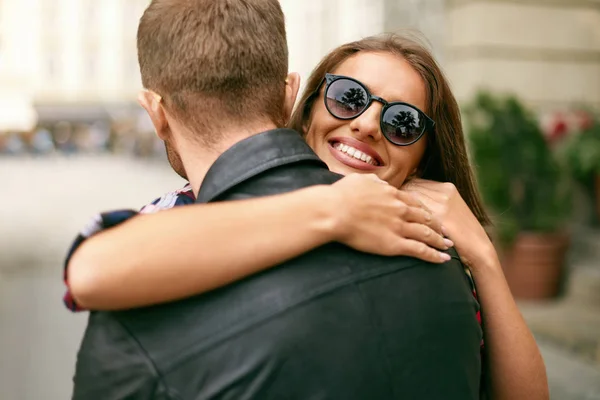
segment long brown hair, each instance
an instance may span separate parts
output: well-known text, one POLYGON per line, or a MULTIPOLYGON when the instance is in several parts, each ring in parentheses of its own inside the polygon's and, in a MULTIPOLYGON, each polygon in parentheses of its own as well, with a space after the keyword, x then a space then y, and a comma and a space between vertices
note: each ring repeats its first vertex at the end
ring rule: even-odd
POLYGON ((425 111, 436 122, 435 131, 427 134, 428 146, 419 167, 419 177, 436 181, 453 183, 464 200, 482 225, 490 225, 490 220, 485 210, 479 193, 476 187, 474 174, 469 161, 463 132, 459 107, 455 98, 443 73, 428 48, 412 37, 396 34, 384 34, 365 38, 361 40, 345 44, 333 50, 318 64, 309 77, 303 94, 290 120, 290 127, 304 134, 307 123, 310 119, 317 91, 326 73, 331 73, 348 58, 360 52, 384 52, 394 54, 408 61, 424 80, 427 92, 427 107, 425 111))

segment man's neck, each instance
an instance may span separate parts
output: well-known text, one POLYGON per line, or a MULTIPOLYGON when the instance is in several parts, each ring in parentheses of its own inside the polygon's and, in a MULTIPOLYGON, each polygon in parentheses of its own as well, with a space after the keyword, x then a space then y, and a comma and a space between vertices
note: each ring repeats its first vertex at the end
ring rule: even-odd
POLYGON ((182 144, 179 151, 186 173, 189 182, 193 190, 195 196, 197 196, 200 187, 207 173, 216 160, 227 150, 239 142, 250 137, 263 132, 278 128, 275 124, 269 123, 267 124, 258 124, 251 129, 248 127, 241 128, 237 130, 231 129, 226 132, 222 133, 222 139, 215 145, 208 148, 197 142, 187 139, 182 139, 182 144))

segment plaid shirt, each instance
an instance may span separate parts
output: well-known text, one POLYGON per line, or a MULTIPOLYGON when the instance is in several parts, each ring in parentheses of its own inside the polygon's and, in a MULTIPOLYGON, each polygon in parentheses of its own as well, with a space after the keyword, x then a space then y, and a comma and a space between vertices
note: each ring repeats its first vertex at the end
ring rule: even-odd
POLYGON ((192 204, 196 201, 191 187, 189 184, 180 189, 166 194, 145 206, 140 211, 130 210, 120 210, 97 214, 89 222, 78 235, 68 252, 64 266, 63 279, 67 287, 67 291, 63 298, 64 303, 67 308, 73 312, 86 311, 77 305, 68 289, 67 272, 67 266, 75 250, 86 240, 92 236, 102 231, 116 226, 140 214, 149 214, 179 206, 192 204))

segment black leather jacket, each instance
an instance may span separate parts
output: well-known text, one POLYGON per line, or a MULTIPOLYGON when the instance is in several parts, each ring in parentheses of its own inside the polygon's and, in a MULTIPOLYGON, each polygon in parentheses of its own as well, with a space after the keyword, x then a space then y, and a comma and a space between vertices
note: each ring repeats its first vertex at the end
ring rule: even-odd
MULTIPOLYGON (((459 262, 454 260, 441 266, 406 257, 387 258, 361 253, 333 242, 269 270, 207 294, 168 304, 122 312, 93 312, 77 360, 74 398, 83 400, 150 399, 255 399, 259 400, 308 399, 362 400, 379 399, 476 399, 479 392, 481 331, 476 319, 477 306, 459 262)), ((237 144, 221 156, 208 173, 198 197, 199 203, 247 198, 285 192, 312 185, 332 183, 340 177, 330 172, 295 131, 279 129, 254 136, 237 144)), ((199 252, 202 248, 202 238, 197 238, 199 252)), ((236 242, 231 242, 230 249, 235 252, 236 242)))

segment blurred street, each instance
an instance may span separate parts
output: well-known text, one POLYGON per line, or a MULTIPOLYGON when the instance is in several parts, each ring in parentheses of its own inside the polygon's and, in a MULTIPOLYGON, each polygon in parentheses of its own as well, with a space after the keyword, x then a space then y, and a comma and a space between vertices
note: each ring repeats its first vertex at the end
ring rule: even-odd
MULTIPOLYGON (((169 190, 181 186, 182 182, 163 161, 146 161, 108 156, 83 156, 68 158, 0 158, 0 193, 2 200, 0 214, 0 400, 60 400, 70 397, 72 375, 76 353, 87 316, 70 314, 62 305, 63 286, 61 280, 63 256, 75 233, 96 211, 127 207, 137 208, 169 190)), ((593 335, 600 326, 600 302, 592 306, 590 294, 586 298, 569 297, 569 303, 523 304, 526 316, 542 335, 541 343, 551 382, 553 400, 585 400, 600 399, 600 348, 593 335), (569 348, 561 338, 567 336, 577 345, 579 335, 592 335, 586 349, 569 348), (584 325, 581 315, 586 314, 588 318, 584 325)), ((571 260, 582 265, 586 259, 592 272, 597 253, 587 253, 576 245, 579 256, 571 260)), ((584 278, 570 280, 570 285, 578 285, 574 290, 583 293, 583 282, 593 281, 588 273, 584 278)))
POLYGON ((61 280, 63 257, 75 235, 97 211, 119 208, 139 208, 165 192, 183 186, 182 181, 171 171, 166 162, 152 161, 136 161, 108 156, 69 158, 0 158, 0 335, 0 400, 60 400, 70 398, 72 377, 76 353, 88 314, 72 315, 62 305, 63 286, 61 280))

